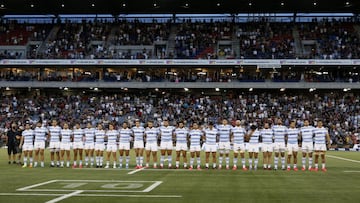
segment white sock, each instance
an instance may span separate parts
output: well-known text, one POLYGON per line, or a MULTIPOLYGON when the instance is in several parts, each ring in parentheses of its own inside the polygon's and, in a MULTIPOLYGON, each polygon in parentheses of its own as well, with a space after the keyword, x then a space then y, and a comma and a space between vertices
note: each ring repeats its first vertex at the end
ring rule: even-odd
POLYGON ((285 158, 283 157, 281 157, 281 160, 282 168, 286 167, 285 166, 285 158))
POLYGON ((315 164, 315 168, 318 168, 318 164, 316 162, 315 164))
POLYGON ((302 157, 302 167, 304 167, 305 169, 306 165, 306 158, 304 157, 302 157))
POLYGON ((176 161, 176 166, 178 169, 179 165, 179 161, 176 161))
POLYGON ((194 158, 190 158, 190 166, 193 167, 194 162, 194 158))
POLYGON ((224 158, 226 159, 226 165, 228 168, 229 164, 229 157, 224 158))
POLYGON ((313 158, 309 158, 309 168, 312 167, 313 158))
POLYGON ((123 157, 121 155, 119 158, 119 163, 122 164, 123 162, 123 157))
POLYGON ((238 161, 238 158, 233 158, 233 165, 236 166, 238 161))
POLYGON ((88 161, 89 159, 86 155, 85 160, 85 164, 88 165, 88 161))
POLYGON ((242 162, 243 168, 247 167, 245 165, 246 163, 245 158, 242 158, 242 162))
POLYGON ((200 157, 197 157, 197 165, 201 165, 201 162, 200 157))
POLYGON ((172 156, 170 155, 168 155, 168 163, 170 167, 172 163, 172 156))
POLYGON ((219 165, 222 165, 223 159, 223 157, 221 155, 219 158, 219 165))
POLYGON ((90 162, 92 166, 94 162, 94 157, 90 157, 90 162))
POLYGON ((143 164, 143 157, 141 155, 140 160, 140 166, 144 165, 143 164))
POLYGON ((249 168, 252 168, 252 162, 253 162, 252 158, 249 158, 248 160, 249 164, 249 168))
POLYGON ((25 166, 27 163, 27 157, 24 157, 23 159, 25 166))
POLYGON ((322 169, 326 168, 325 167, 325 163, 322 163, 322 169))
POLYGON ((136 165, 139 166, 140 164, 140 157, 137 156, 136 159, 136 165))
POLYGON ((126 165, 129 165, 130 157, 131 156, 126 156, 126 165))
POLYGON ((274 167, 277 168, 278 166, 278 157, 275 157, 274 160, 274 167))
POLYGON ((257 168, 258 162, 258 158, 256 158, 254 162, 255 162, 254 167, 255 168, 257 168))
POLYGON ((163 166, 164 162, 164 156, 161 156, 160 159, 160 165, 163 166))

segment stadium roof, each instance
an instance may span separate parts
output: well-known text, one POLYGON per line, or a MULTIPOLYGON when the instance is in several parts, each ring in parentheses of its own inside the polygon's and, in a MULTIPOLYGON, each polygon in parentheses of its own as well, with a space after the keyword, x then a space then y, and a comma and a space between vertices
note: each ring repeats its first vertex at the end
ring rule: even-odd
POLYGON ((1 15, 45 14, 114 14, 175 14, 208 14, 227 13, 231 14, 242 13, 332 13, 360 13, 360 0, 0 0, 0 11, 1 15))

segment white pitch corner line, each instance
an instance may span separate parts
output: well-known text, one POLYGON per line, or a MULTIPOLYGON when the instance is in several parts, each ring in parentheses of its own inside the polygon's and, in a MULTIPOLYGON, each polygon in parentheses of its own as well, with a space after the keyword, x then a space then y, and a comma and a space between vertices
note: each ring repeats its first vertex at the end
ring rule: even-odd
POLYGON ((146 168, 141 168, 139 169, 134 170, 130 172, 127 173, 130 175, 134 174, 145 169, 146 168))
POLYGON ((75 191, 71 193, 61 196, 46 202, 44 203, 55 203, 70 197, 75 196, 83 192, 82 190, 78 190, 76 191, 75 191))
POLYGON ((28 186, 22 188, 18 188, 17 191, 25 191, 35 187, 37 187, 48 184, 53 183, 59 181, 57 180, 51 180, 49 181, 40 183, 28 186))
POLYGON ((162 184, 162 181, 156 181, 156 182, 141 192, 150 192, 151 191, 161 184, 162 184))
POLYGON ((344 158, 336 156, 330 155, 325 155, 328 157, 341 160, 346 161, 357 163, 360 163, 360 161, 351 159, 344 158))

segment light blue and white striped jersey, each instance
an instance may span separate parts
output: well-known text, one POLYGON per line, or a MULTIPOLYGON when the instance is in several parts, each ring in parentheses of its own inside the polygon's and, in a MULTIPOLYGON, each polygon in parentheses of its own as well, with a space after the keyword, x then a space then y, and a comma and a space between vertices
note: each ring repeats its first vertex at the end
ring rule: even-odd
POLYGON ((116 145, 117 143, 118 138, 119 134, 117 130, 109 130, 106 132, 107 142, 109 146, 109 144, 113 145, 116 145))
POLYGON ((137 141, 144 141, 144 136, 145 128, 141 126, 137 127, 135 125, 132 129, 133 134, 134 136, 134 140, 137 141))
POLYGON ((159 135, 159 130, 157 128, 153 127, 151 128, 147 127, 145 131, 146 138, 146 142, 150 144, 151 143, 157 143, 158 133, 159 135))
POLYGON ((305 143, 313 143, 313 141, 314 127, 312 126, 305 126, 301 127, 300 131, 302 138, 302 142, 305 143))
POLYGON ((78 129, 75 128, 73 131, 73 142, 83 142, 84 133, 83 129, 80 128, 78 129))
POLYGON ((274 143, 285 143, 285 138, 287 130, 287 127, 286 127, 282 125, 274 125, 272 128, 274 135, 274 143))
POLYGON ((194 130, 190 130, 189 134, 190 138, 190 146, 200 146, 200 142, 202 135, 203 137, 203 132, 199 129, 192 129, 194 130))
POLYGON ((93 144, 95 140, 95 129, 93 128, 86 128, 84 129, 85 139, 85 143, 93 144))
POLYGON ((22 132, 23 142, 25 144, 33 144, 34 138, 34 131, 31 129, 27 129, 29 130, 25 130, 22 132))
POLYGON ((132 131, 130 128, 121 128, 119 131, 120 138, 119 141, 121 143, 129 143, 131 139, 132 131))
MULTIPOLYGON (((255 130, 251 136, 250 137, 249 143, 254 144, 258 144, 259 142, 260 132, 259 130, 255 130)), ((249 134, 250 136, 250 131, 249 134)))
POLYGON ((50 142, 58 142, 60 141, 60 137, 61 127, 57 126, 52 126, 48 127, 48 130, 50 134, 50 142))
POLYGON ((273 143, 273 140, 274 134, 272 129, 263 129, 260 131, 260 135, 262 138, 262 143, 269 144, 273 143))
POLYGON ((321 128, 317 127, 314 130, 314 140, 315 144, 326 144, 326 135, 328 134, 328 130, 326 128, 322 127, 321 128))
POLYGON ((176 138, 176 143, 179 144, 185 144, 187 143, 187 139, 188 135, 189 132, 187 128, 183 127, 184 128, 176 128, 174 134, 175 132, 176 138))
POLYGON ((60 133, 61 135, 61 143, 70 143, 71 141, 71 137, 73 132, 71 131, 73 130, 67 129, 62 129, 60 133))
POLYGON ((161 137, 161 142, 172 142, 174 128, 173 126, 169 126, 165 127, 166 126, 161 126, 159 129, 161 137))
POLYGON ((219 133, 217 129, 215 128, 214 128, 211 130, 208 128, 204 130, 205 135, 206 139, 205 143, 208 145, 214 145, 216 144, 216 140, 217 136, 219 133))
POLYGON ((288 128, 287 132, 288 138, 288 139, 287 143, 290 144, 298 144, 298 136, 300 132, 299 129, 295 128, 288 128))
POLYGON ((46 128, 44 127, 37 127, 34 129, 35 141, 36 142, 44 142, 46 138, 46 133, 48 132, 46 128))
POLYGON ((220 124, 222 125, 217 125, 217 128, 219 132, 219 142, 230 142, 230 134, 232 126, 230 125, 226 125, 220 124))
POLYGON ((104 144, 105 140, 105 131, 103 130, 96 129, 95 132, 95 144, 104 144))
POLYGON ((244 128, 240 126, 236 126, 232 128, 231 131, 233 134, 233 140, 234 144, 244 144, 244 139, 246 132, 244 128))

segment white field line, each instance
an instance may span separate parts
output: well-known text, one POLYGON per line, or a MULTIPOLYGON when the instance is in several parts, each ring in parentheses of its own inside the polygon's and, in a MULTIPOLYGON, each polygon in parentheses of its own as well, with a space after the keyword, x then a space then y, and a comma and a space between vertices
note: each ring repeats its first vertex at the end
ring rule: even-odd
POLYGON ((87 170, 102 171, 129 171, 134 169, 119 168, 106 168, 108 169, 104 168, 83 168, 79 169, 81 168, 76 168, 72 170, 87 170))
POLYGON ((137 169, 132 171, 128 173, 127 174, 131 175, 136 173, 142 170, 144 170, 144 168, 139 168, 141 169, 137 169))
POLYGON ((25 191, 35 187, 39 187, 40 186, 56 182, 59 180, 51 180, 49 181, 40 183, 32 185, 17 189, 17 191, 25 191))
POLYGON ((336 156, 330 155, 326 155, 326 157, 328 157, 341 160, 346 161, 357 163, 360 163, 360 161, 351 159, 344 158, 336 156))
POLYGON ((35 193, 0 193, 0 196, 62 196, 67 194, 51 194, 35 193))
POLYGON ((360 173, 360 171, 342 171, 345 173, 360 173))
POLYGON ((141 192, 150 192, 151 191, 161 184, 162 184, 162 181, 156 181, 156 182, 141 192))
MULTIPOLYGON (((179 195, 136 195, 110 194, 76 194, 71 196, 82 197, 134 197, 139 198, 137 197, 150 198, 180 198, 183 196, 179 195)), ((67 194, 51 194, 33 193, 0 193, 0 196, 63 196, 67 194)))
POLYGON ((158 181, 131 181, 115 180, 82 180, 84 179, 80 180, 78 179, 74 180, 58 179, 60 180, 56 180, 56 182, 90 182, 99 183, 106 182, 104 183, 113 182, 117 182, 121 183, 125 182, 134 183, 132 182, 143 183, 153 183, 158 181))
POLYGON ((66 194, 62 196, 56 198, 46 202, 44 203, 55 203, 60 201, 71 197, 81 193, 82 192, 83 192, 82 190, 78 190, 71 193, 67 194, 66 194))

